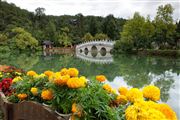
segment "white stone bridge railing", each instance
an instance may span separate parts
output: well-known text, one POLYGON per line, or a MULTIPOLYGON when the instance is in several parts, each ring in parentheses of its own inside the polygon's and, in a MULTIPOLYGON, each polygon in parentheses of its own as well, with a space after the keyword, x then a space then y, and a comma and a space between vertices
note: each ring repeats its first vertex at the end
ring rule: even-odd
POLYGON ((107 52, 108 50, 109 52, 112 48, 113 50, 113 47, 115 43, 115 41, 109 40, 93 40, 95 41, 90 41, 84 42, 76 46, 76 51, 80 51, 78 50, 84 51, 86 48, 88 51, 92 51, 91 50, 94 45, 98 50, 99 52, 101 48, 105 48, 107 52))

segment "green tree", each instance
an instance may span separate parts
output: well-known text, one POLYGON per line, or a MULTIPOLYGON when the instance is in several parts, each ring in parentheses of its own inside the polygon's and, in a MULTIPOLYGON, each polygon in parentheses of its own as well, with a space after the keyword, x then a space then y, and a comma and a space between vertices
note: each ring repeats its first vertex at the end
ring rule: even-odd
POLYGON ((144 49, 149 48, 150 48, 151 43, 155 32, 155 28, 151 21, 150 22, 150 18, 148 16, 147 18, 141 29, 141 39, 139 39, 138 45, 139 43, 139 48, 146 48, 144 49))
POLYGON ((176 23, 176 27, 177 25, 176 29, 176 33, 174 38, 175 40, 176 45, 179 50, 180 46, 178 43, 180 43, 180 19, 179 22, 176 23))
POLYGON ((96 40, 106 40, 110 38, 105 34, 101 33, 97 33, 94 38, 96 40))
POLYGON ((90 34, 94 36, 97 32, 98 34, 98 23, 95 17, 91 17, 89 23, 89 32, 92 33, 90 34))
POLYGON ((126 23, 123 27, 123 31, 119 34, 121 34, 121 37, 120 42, 115 43, 117 44, 115 48, 120 47, 120 49, 125 50, 123 51, 128 51, 132 49, 133 47, 138 48, 139 44, 138 45, 140 38, 141 40, 141 31, 142 27, 145 22, 145 21, 144 17, 140 16, 139 13, 136 12, 133 17, 133 18, 126 22, 126 23))
POLYGON ((123 31, 119 34, 121 34, 121 38, 120 41, 116 42, 115 49, 122 49, 124 51, 128 51, 134 49, 132 48, 141 49, 148 48, 150 46, 151 40, 154 34, 154 27, 150 20, 149 21, 149 17, 146 19, 143 17, 139 15, 140 14, 136 12, 133 17, 133 18, 126 22, 124 26, 123 27, 123 31))
POLYGON ((92 33, 86 33, 82 39, 82 40, 86 41, 90 41, 94 39, 92 35, 90 34, 92 33))
POLYGON ((0 45, 4 45, 8 43, 7 42, 8 38, 7 35, 6 35, 2 33, 0 33, 0 45))
POLYGON ((14 35, 12 38, 10 42, 10 44, 14 44, 15 42, 16 47, 21 50, 30 49, 35 49, 38 45, 38 41, 33 37, 32 36, 29 32, 25 31, 23 28, 17 27, 13 29, 12 28, 12 32, 14 35))
POLYGON ((9 52, 10 50, 7 43, 8 42, 8 38, 6 34, 2 33, 0 33, 0 53, 5 52, 9 52))
POLYGON ((70 36, 69 35, 69 28, 67 27, 63 27, 65 28, 61 28, 61 34, 59 34, 58 39, 59 44, 66 47, 72 45, 72 40, 70 36))
POLYGON ((173 7, 169 4, 165 4, 167 5, 162 5, 158 7, 157 14, 154 21, 155 29, 155 34, 154 39, 155 41, 160 47, 164 47, 165 45, 165 43, 167 43, 171 45, 173 45, 175 42, 173 38, 173 37, 175 33, 176 26, 173 22, 173 16, 172 18, 173 12, 173 7))
POLYGON ((84 16, 80 13, 76 15, 77 21, 77 29, 79 37, 82 37, 84 33, 84 16))
POLYGON ((57 38, 56 27, 55 25, 51 20, 46 27, 46 33, 45 33, 46 35, 46 39, 50 39, 48 40, 53 41, 56 43, 57 38))
POLYGON ((103 28, 103 33, 107 34, 111 39, 116 40, 119 38, 119 32, 117 28, 117 24, 115 19, 113 15, 109 15, 104 19, 103 28))

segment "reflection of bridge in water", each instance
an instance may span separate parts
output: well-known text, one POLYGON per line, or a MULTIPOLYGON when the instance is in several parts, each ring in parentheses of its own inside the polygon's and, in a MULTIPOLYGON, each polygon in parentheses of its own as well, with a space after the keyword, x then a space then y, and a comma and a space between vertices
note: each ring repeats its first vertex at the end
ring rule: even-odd
POLYGON ((115 41, 89 41, 91 42, 87 42, 76 46, 76 57, 77 57, 86 61, 97 63, 104 64, 109 64, 113 62, 113 60, 111 52, 113 48, 114 42, 115 41))
POLYGON ((113 62, 113 58, 110 52, 107 52, 103 57, 100 52, 92 53, 94 52, 83 53, 85 52, 80 53, 76 52, 76 57, 77 57, 83 60, 96 63, 105 64, 109 64, 113 62), (96 56, 93 54, 98 54, 96 56))

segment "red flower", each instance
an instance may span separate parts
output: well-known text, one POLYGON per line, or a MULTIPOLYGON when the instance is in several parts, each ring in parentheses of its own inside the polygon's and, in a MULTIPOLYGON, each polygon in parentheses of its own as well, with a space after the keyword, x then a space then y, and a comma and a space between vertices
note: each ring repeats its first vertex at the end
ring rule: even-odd
POLYGON ((12 82, 12 78, 4 78, 0 83, 0 91, 1 91, 6 95, 10 95, 12 91, 11 86, 12 82))

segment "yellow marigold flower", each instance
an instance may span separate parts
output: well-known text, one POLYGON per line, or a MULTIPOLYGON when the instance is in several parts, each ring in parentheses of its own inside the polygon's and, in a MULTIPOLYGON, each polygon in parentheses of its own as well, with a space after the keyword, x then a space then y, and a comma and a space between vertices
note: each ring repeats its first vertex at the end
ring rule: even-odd
POLYGON ((84 81, 81 77, 81 79, 77 77, 72 77, 74 78, 70 78, 67 82, 67 86, 70 88, 76 88, 85 87, 86 81, 84 81))
POLYGON ((177 120, 177 118, 176 114, 171 108, 169 105, 162 103, 163 104, 158 104, 158 106, 157 110, 158 110, 164 114, 168 120, 177 120))
POLYGON ((132 88, 127 92, 126 96, 127 98, 130 102, 134 102, 138 100, 143 100, 143 95, 141 91, 137 88, 132 88))
POLYGON ((68 74, 68 69, 66 68, 64 68, 60 70, 61 75, 63 75, 63 76, 68 74))
POLYGON ((49 71, 45 71, 44 74, 49 77, 53 75, 54 73, 54 72, 47 70, 49 71))
POLYGON ((71 109, 72 113, 73 113, 77 115, 79 116, 77 117, 81 117, 82 108, 75 103, 73 103, 72 106, 72 111, 71 109))
POLYGON ((53 99, 53 94, 51 90, 43 90, 41 94, 41 98, 44 100, 49 100, 53 99))
POLYGON ((19 72, 15 72, 15 74, 19 76, 23 74, 19 72))
POLYGON ((57 72, 53 75, 55 75, 55 78, 59 78, 61 75, 61 73, 59 72, 57 72))
POLYGON ((118 91, 121 95, 125 95, 126 97, 126 95, 128 91, 129 90, 125 87, 120 87, 118 90, 118 91))
POLYGON ((32 77, 39 79, 39 78, 43 78, 47 75, 43 74, 37 75, 39 74, 36 75, 32 77))
POLYGON ((18 94, 17 97, 21 100, 25 100, 27 98, 27 94, 23 93, 22 94, 18 94))
POLYGON ((3 77, 2 72, 0 72, 0 78, 3 77))
POLYGON ((12 82, 15 83, 23 79, 19 76, 17 77, 15 77, 12 82))
POLYGON ((116 94, 117 93, 116 89, 111 88, 113 89, 111 91, 112 94, 116 94))
POLYGON ((128 107, 125 111, 126 120, 166 120, 165 116, 159 111, 155 109, 151 108, 147 106, 145 101, 140 101, 142 102, 139 102, 133 105, 128 106, 128 107))
POLYGON ((81 76, 79 79, 83 87, 85 87, 87 82, 87 80, 85 76, 81 76))
POLYGON ((144 97, 154 101, 156 101, 160 99, 160 89, 157 87, 153 85, 150 85, 143 88, 143 95, 144 97))
POLYGON ((146 101, 146 103, 148 106, 149 107, 156 109, 158 108, 159 104, 153 101, 149 100, 150 101, 146 101))
POLYGON ((34 76, 38 74, 34 71, 28 71, 27 74, 29 76, 34 76))
POLYGON ((60 77, 63 82, 63 84, 67 84, 67 82, 70 78, 70 76, 69 75, 65 75, 60 77))
POLYGON ((118 95, 116 99, 117 103, 125 105, 123 104, 126 104, 128 102, 127 99, 127 97, 123 95, 118 95))
POLYGON ((69 68, 68 70, 68 74, 72 77, 77 77, 79 73, 79 71, 75 68, 69 68))
POLYGON ((101 82, 103 82, 108 79, 103 75, 97 75, 96 77, 96 81, 97 80, 101 82))
POLYGON ((30 91, 31 91, 31 92, 34 96, 38 95, 38 89, 36 87, 32 87, 30 91))

